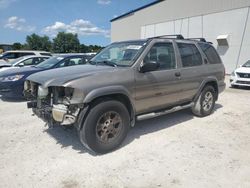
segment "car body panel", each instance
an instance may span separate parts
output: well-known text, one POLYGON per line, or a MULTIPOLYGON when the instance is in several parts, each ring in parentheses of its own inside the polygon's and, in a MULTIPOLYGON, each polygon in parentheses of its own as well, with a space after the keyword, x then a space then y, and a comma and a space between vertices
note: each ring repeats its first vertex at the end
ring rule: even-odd
POLYGON ((233 72, 233 73, 230 78, 231 85, 234 86, 250 86, 250 67, 241 67, 237 69, 233 72))
MULTIPOLYGON (((36 84, 38 87, 45 88, 64 88, 64 94, 66 93, 66 89, 72 88, 83 93, 82 98, 78 102, 82 104, 83 107, 87 107, 94 100, 99 97, 113 96, 114 94, 123 95, 127 97, 132 105, 134 112, 130 114, 138 115, 155 111, 170 107, 178 106, 189 103, 192 103, 207 83, 212 82, 218 85, 222 89, 217 89, 223 91, 225 86, 224 79, 225 74, 223 63, 215 64, 211 64, 207 63, 206 57, 198 46, 195 41, 190 40, 186 40, 183 42, 196 45, 196 46, 202 57, 202 64, 198 66, 193 66, 188 68, 182 67, 182 60, 180 56, 176 42, 176 40, 170 39, 150 39, 144 43, 143 50, 134 61, 133 65, 126 67, 114 67, 107 65, 87 65, 75 67, 70 67, 40 72, 32 75, 27 78, 28 82, 36 84), (143 73, 140 68, 146 55, 155 43, 160 43, 163 42, 172 43, 174 48, 175 54, 176 67, 171 69, 158 70, 146 72, 143 73)), ((64 101, 63 97, 60 102, 64 101)), ((131 119, 136 119, 132 117, 131 119)))
MULTIPOLYGON (((25 81, 27 77, 35 73, 44 71, 51 69, 56 69, 58 64, 68 58, 74 57, 85 58, 85 55, 64 55, 58 57, 63 58, 55 65, 52 67, 48 69, 48 68, 28 67, 23 67, 16 69, 10 69, 0 72, 0 78, 5 77, 17 75, 23 75, 23 76, 20 80, 16 81, 10 81, 4 82, 0 81, 0 95, 10 98, 19 98, 23 96, 23 86, 25 81), (17 87, 18 89, 18 90, 16 89, 17 87)), ((57 67, 59 68, 57 69, 63 69, 61 68, 57 67)))

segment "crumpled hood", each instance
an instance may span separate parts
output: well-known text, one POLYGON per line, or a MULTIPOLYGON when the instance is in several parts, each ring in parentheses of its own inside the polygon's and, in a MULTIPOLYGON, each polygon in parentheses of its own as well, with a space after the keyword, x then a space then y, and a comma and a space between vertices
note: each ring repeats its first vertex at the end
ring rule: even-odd
POLYGON ((116 68, 112 67, 106 66, 85 65, 80 65, 76 66, 62 68, 59 68, 45 71, 34 74, 33 74, 26 79, 40 84, 44 86, 44 87, 55 86, 62 86, 73 80, 80 79, 86 77, 92 76, 101 72, 107 72, 112 71, 116 68))
POLYGON ((241 73, 250 73, 250 68, 248 67, 241 67, 237 69, 236 68, 236 72, 241 73))

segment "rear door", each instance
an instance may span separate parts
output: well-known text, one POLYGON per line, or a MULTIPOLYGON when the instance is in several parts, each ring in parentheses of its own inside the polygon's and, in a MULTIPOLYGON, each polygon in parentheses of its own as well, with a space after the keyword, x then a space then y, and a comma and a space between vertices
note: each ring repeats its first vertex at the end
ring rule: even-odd
POLYGON ((179 93, 179 97, 182 102, 186 102, 191 101, 197 92, 200 86, 206 75, 206 68, 204 64, 204 59, 196 45, 196 43, 192 43, 191 41, 181 41, 176 43, 177 45, 179 56, 180 54, 182 68, 181 69, 180 74, 181 72, 181 77, 179 85, 181 88, 181 92, 179 93))
POLYGON ((177 65, 177 59, 174 46, 172 41, 165 41, 166 42, 160 41, 162 42, 155 42, 150 48, 146 54, 142 63, 146 63, 149 61, 157 61, 160 65, 159 70, 143 73, 138 72, 140 71, 136 71, 135 80, 136 78, 136 96, 135 101, 136 103, 137 113, 143 113, 147 112, 152 111, 170 106, 179 102, 178 92, 182 89, 179 86, 179 75, 180 71, 177 65))

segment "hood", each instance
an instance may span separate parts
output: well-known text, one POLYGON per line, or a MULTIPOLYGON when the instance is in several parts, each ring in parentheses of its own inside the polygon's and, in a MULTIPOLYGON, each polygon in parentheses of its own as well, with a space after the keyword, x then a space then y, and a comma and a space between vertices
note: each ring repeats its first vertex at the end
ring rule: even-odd
POLYGON ((250 73, 250 67, 241 67, 237 69, 236 68, 235 72, 242 73, 250 73))
POLYGON ((10 67, 13 66, 9 63, 4 62, 0 62, 0 68, 3 67, 10 67))
POLYGON ((44 86, 44 87, 55 86, 62 86, 67 83, 74 80, 87 77, 92 76, 101 72, 111 72, 118 68, 106 66, 102 66, 98 65, 99 66, 93 65, 80 65, 76 66, 62 68, 59 68, 45 71, 34 74, 33 74, 26 79, 40 84, 44 86))
POLYGON ((12 69, 19 69, 19 67, 2 67, 4 68, 0 68, 0 72, 7 71, 5 70, 12 69))
POLYGON ((33 67, 21 67, 23 68, 13 69, 8 69, 0 72, 0 77, 8 76, 13 75, 25 75, 35 73, 43 70, 44 69, 33 67))

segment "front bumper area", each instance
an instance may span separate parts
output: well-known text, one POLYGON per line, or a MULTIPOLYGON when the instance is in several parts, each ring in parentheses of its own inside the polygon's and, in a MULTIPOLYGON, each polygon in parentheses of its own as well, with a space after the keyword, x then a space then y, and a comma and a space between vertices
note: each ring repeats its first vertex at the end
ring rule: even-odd
POLYGON ((250 78, 240 78, 236 76, 231 76, 230 79, 230 84, 233 86, 245 86, 250 87, 250 78))
POLYGON ((61 104, 50 106, 44 106, 40 108, 38 107, 39 105, 39 101, 30 101, 32 102, 28 102, 27 105, 28 108, 32 108, 34 114, 36 115, 46 123, 49 125, 57 124, 64 125, 73 125, 76 123, 79 113, 80 109, 78 108, 76 111, 72 112, 71 112, 69 107, 65 105, 61 104))

